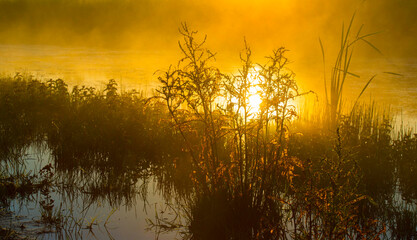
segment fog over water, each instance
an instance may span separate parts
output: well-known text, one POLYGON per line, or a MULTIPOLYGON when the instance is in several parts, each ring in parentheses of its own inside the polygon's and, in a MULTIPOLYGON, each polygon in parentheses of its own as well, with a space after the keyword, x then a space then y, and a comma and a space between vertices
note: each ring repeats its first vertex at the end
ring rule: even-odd
POLYGON ((284 46, 291 51, 287 52, 301 89, 314 91, 319 93, 323 91, 323 62, 318 38, 322 40, 326 54, 327 74, 329 74, 339 46, 342 23, 348 24, 352 15, 356 12, 352 31, 356 33, 363 23, 362 33, 381 32, 369 39, 383 54, 377 52, 365 43, 361 43, 355 50, 351 71, 362 77, 349 79, 347 95, 357 96, 361 88, 372 75, 378 74, 365 97, 397 105, 410 115, 417 113, 414 104, 417 100, 415 91, 417 50, 414 46, 417 36, 416 1, 407 0, 396 1, 358 0, 330 1, 319 0, 307 1, 296 0, 228 1, 199 2, 188 0, 171 1, 167 0, 152 1, 148 0, 128 1, 102 0, 0 0, 0 70, 6 74, 24 72, 40 78, 63 78, 71 84, 87 84, 99 87, 109 79, 115 79, 125 88, 138 87, 150 92, 156 83, 155 71, 165 69, 179 59, 178 41, 180 37, 178 29, 182 22, 186 22, 194 29, 198 30, 201 37, 207 34, 207 47, 217 53, 217 65, 222 71, 232 73, 239 67, 239 55, 245 38, 252 49, 256 62, 263 63, 265 58, 273 49, 284 46), (397 72, 403 76, 386 75, 382 72, 397 72))
POLYGON ((4 226, 41 239, 248 239, 248 235, 258 239, 298 238, 335 239, 345 237, 392 239, 395 233, 407 240, 417 235, 417 160, 417 4, 415 0, 236 0, 212 1, 186 0, 0 0, 0 203, 0 239, 5 233, 4 226), (215 52, 215 61, 209 63, 220 70, 223 75, 205 65, 201 68, 193 61, 200 50, 180 43, 193 37, 200 43, 206 37, 202 58, 215 52), (325 93, 324 78, 329 86, 332 72, 347 76, 346 82, 333 88, 343 88, 343 92, 325 93), (349 41, 359 40, 345 53, 340 65, 334 64, 344 39, 348 27, 351 31, 349 41), (285 47, 289 65, 283 64, 280 53, 267 64, 268 56, 281 47, 285 47), (241 55, 245 58, 245 42, 251 48, 253 67, 242 66, 241 55), (183 38, 180 31, 185 24, 199 33, 183 38), (179 64, 183 57, 179 46, 189 47, 189 58, 179 64), (349 73, 345 71, 350 51, 354 47, 349 73), (296 84, 291 75, 281 66, 286 66, 295 73, 296 84), (180 66, 170 75, 169 66, 180 66), (160 86, 159 97, 150 98, 160 86), (361 90, 373 79, 362 96, 361 90), (138 89, 145 97, 135 92, 123 92, 138 89), (166 77, 158 81, 158 76, 165 73, 166 77))

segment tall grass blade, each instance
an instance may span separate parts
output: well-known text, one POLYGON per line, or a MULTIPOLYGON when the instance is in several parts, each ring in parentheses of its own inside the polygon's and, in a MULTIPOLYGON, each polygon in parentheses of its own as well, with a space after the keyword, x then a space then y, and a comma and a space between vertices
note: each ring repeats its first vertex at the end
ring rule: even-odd
POLYGON ((106 226, 108 222, 108 221, 112 215, 116 212, 117 208, 113 208, 107 217, 104 224, 106 226))
POLYGON ((360 33, 364 25, 363 23, 360 27, 356 36, 356 38, 359 38, 360 33))
POLYGON ((358 101, 371 82, 377 75, 375 75, 371 77, 363 88, 362 90, 355 101, 354 105, 351 112, 353 112, 353 111, 355 108, 358 102, 358 101))
POLYGON ((393 72, 383 72, 383 73, 391 75, 399 76, 403 76, 405 75, 393 72))
POLYGON ((374 45, 370 42, 365 39, 362 38, 361 40, 368 44, 370 46, 376 51, 380 54, 383 55, 383 53, 374 45))
POLYGON ((324 82, 325 92, 326 104, 329 104, 328 97, 327 84, 325 70, 325 57, 324 48, 320 37, 319 40, 319 41, 321 49, 322 54, 323 68, 323 74, 324 82))
MULTIPOLYGON (((346 74, 350 75, 357 78, 361 78, 359 77, 361 76, 348 71, 346 71, 346 74)), ((345 72, 345 70, 341 69, 336 69, 343 72, 345 72)))

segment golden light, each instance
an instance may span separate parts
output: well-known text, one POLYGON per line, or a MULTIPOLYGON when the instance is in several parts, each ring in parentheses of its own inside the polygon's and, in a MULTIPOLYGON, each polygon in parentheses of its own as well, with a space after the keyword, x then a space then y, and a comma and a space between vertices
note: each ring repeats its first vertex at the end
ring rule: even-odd
MULTIPOLYGON (((247 92, 243 95, 235 96, 230 99, 233 106, 233 110, 237 113, 243 116, 245 111, 243 107, 246 104, 247 107, 246 110, 249 115, 248 117, 252 119, 257 117, 260 110, 260 106, 262 102, 261 95, 260 96, 261 90, 259 86, 260 83, 259 68, 255 67, 249 71, 247 79, 248 81, 245 87, 243 82, 238 83, 239 86, 235 86, 243 92, 247 92)), ((238 80, 242 82, 242 79, 238 80)))
MULTIPOLYGON (((261 92, 262 92, 260 85, 262 81, 262 77, 259 75, 260 69, 259 67, 254 67, 250 72, 248 78, 249 82, 250 81, 249 85, 248 94, 247 101, 248 99, 247 105, 248 103, 249 108, 248 108, 250 115, 249 117, 253 119, 258 117, 260 110, 262 102, 261 92)), ((278 105, 283 108, 285 108, 284 112, 285 111, 289 111, 291 109, 295 110, 297 108, 298 102, 293 98, 289 98, 286 104, 283 103, 285 102, 280 102, 278 105)))
POLYGON ((249 74, 249 80, 250 82, 248 102, 249 106, 250 112, 253 116, 251 117, 255 117, 255 115, 259 112, 262 101, 260 94, 261 89, 260 89, 259 85, 260 81, 260 77, 258 73, 259 69, 255 67, 249 74))
MULTIPOLYGON (((263 82, 262 80, 262 76, 259 75, 260 69, 259 67, 255 67, 249 71, 247 80, 249 81, 247 87, 245 104, 247 104, 246 112, 250 114, 247 116, 251 119, 258 118, 261 110, 262 98, 262 89, 259 85, 263 82)), ((278 103, 279 107, 285 112, 296 109, 296 105, 298 105, 297 101, 291 96, 286 103, 282 102, 278 103)), ((233 106, 234 111, 239 114, 244 115, 243 99, 238 100, 238 97, 232 97, 231 102, 233 106)), ((240 86, 242 92, 244 87, 240 86)))

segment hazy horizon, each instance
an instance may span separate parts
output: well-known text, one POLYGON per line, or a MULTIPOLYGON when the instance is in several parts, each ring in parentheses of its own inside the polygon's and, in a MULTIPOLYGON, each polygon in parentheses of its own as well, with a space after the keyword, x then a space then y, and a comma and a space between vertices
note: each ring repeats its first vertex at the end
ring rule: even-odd
POLYGON ((98 0, 0 0, 0 43, 23 44, 47 44, 67 46, 88 46, 108 48, 155 48, 166 49, 175 48, 179 37, 178 30, 182 22, 186 22, 200 32, 208 35, 210 45, 218 51, 225 49, 236 51, 243 45, 243 36, 255 48, 262 47, 268 49, 283 46, 295 51, 308 52, 317 51, 319 36, 329 48, 334 48, 340 36, 342 22, 348 23, 352 15, 356 12, 355 29, 364 24, 363 32, 382 32, 371 40, 388 56, 415 56, 416 49, 412 47, 417 36, 416 19, 417 2, 405 1, 349 0, 334 2, 316 0, 307 2, 299 0, 291 1, 285 0, 239 1, 231 0, 220 3, 216 2, 204 3, 187 0, 172 1, 164 0, 155 1, 147 0, 128 1, 98 0))
POLYGON ((339 47, 343 23, 347 26, 354 13, 356 13, 352 31, 356 33, 363 23, 362 34, 381 32, 367 39, 382 51, 381 55, 365 43, 359 44, 355 51, 351 70, 362 77, 348 83, 347 90, 351 84, 353 91, 346 91, 356 97, 360 89, 373 74, 379 74, 369 89, 369 95, 377 96, 371 90, 376 87, 382 96, 389 95, 391 100, 396 98, 390 90, 394 84, 399 91, 406 91, 412 82, 415 60, 417 56, 417 50, 414 46, 417 35, 417 2, 408 1, 347 0, 332 2, 322 0, 304 1, 274 0, 251 1, 199 2, 188 0, 171 1, 167 0, 154 1, 150 0, 125 1, 105 0, 0 0, 0 43, 4 46, 0 55, 3 60, 2 71, 11 73, 22 70, 48 77, 61 77, 74 84, 90 84, 97 85, 97 79, 101 83, 114 78, 125 85, 136 87, 140 85, 152 86, 156 81, 155 71, 163 69, 176 62, 179 58, 178 40, 182 39, 178 29, 184 21, 193 29, 199 31, 199 38, 207 37, 207 47, 218 55, 216 64, 221 70, 230 73, 240 66, 239 53, 243 48, 244 37, 252 49, 255 62, 261 63, 266 62, 264 58, 274 49, 283 46, 290 51, 286 54, 291 62, 289 66, 295 73, 301 88, 306 90, 323 91, 323 65, 319 37, 324 44, 327 68, 331 67, 339 47), (395 84, 399 77, 383 75, 382 72, 396 72, 406 75, 404 83, 395 84))

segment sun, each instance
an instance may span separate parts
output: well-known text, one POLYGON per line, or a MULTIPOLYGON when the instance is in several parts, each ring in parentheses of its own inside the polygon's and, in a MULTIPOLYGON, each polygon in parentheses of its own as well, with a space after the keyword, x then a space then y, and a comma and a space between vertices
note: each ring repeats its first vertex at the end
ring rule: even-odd
POLYGON ((259 113, 260 107, 262 100, 260 95, 261 89, 259 85, 260 83, 259 69, 255 68, 250 71, 248 78, 250 82, 250 85, 248 91, 249 95, 248 98, 249 112, 255 117, 256 114, 259 113))
POLYGON ((239 78, 239 83, 235 86, 240 94, 231 98, 231 103, 235 112, 242 115, 248 114, 245 116, 251 119, 254 119, 258 117, 260 113, 260 107, 262 103, 262 99, 261 94, 262 90, 260 84, 262 79, 258 72, 261 70, 255 67, 251 69, 246 77, 239 75, 238 80, 239 78), (243 107, 246 106, 246 108, 243 107))

